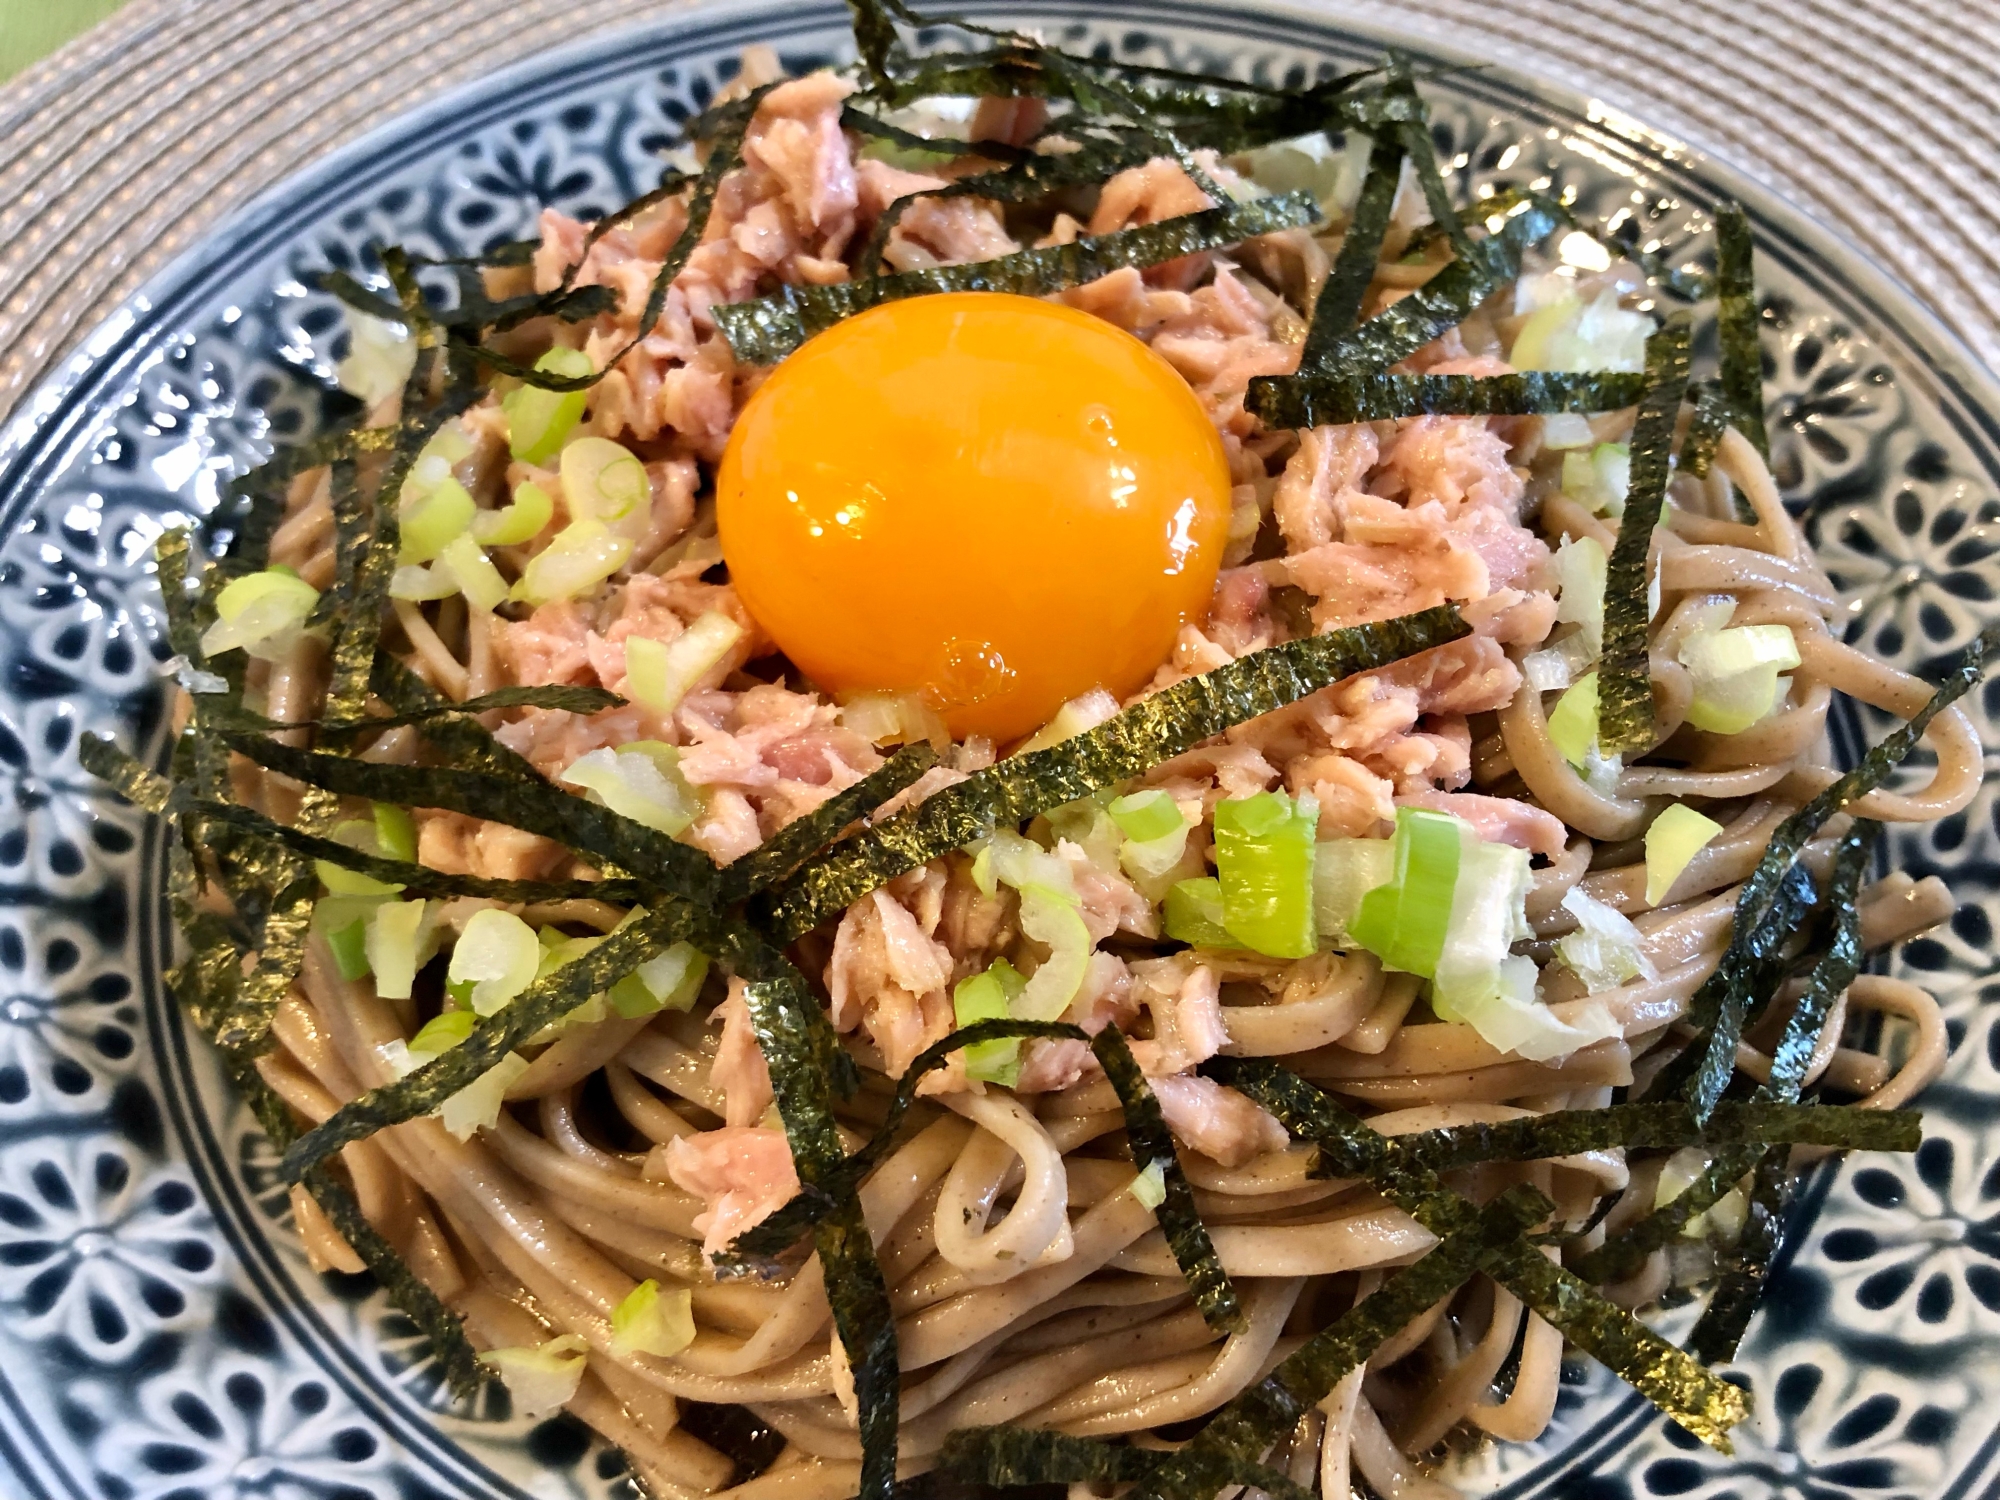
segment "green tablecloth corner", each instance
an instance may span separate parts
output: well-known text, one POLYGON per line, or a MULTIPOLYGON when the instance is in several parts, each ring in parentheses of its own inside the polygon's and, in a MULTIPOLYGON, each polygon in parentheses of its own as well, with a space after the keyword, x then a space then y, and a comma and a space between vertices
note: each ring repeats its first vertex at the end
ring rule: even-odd
POLYGON ((0 0, 0 80, 8 79, 115 12, 125 0, 11 0, 0 0))

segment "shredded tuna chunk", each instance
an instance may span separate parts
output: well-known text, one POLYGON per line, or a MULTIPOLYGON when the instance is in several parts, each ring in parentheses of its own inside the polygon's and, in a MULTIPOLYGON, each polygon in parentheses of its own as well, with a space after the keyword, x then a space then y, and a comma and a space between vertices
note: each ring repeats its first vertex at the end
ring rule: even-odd
POLYGON ((918 1053, 950 1032, 955 1020, 948 992, 953 966, 951 953, 927 934, 912 913, 884 889, 856 902, 841 919, 826 974, 833 1025, 840 1031, 860 1030, 881 1053, 889 1076, 900 1077, 918 1053))
POLYGON ((1569 833, 1560 819, 1543 809, 1521 800, 1468 793, 1446 793, 1422 788, 1395 798, 1401 804, 1450 814, 1465 820, 1482 840, 1510 845, 1555 860, 1563 853, 1569 833))
POLYGON ((1228 1167, 1239 1167, 1262 1154, 1285 1149, 1290 1137, 1279 1122, 1240 1093, 1203 1077, 1184 1075, 1148 1078, 1171 1132, 1186 1145, 1228 1167))
POLYGON ((421 809, 414 814, 418 832, 418 862, 440 872, 509 880, 546 878, 568 861, 569 851, 554 841, 505 825, 451 812, 421 809))
POLYGON ((789 1145, 782 1130, 733 1125, 668 1141, 664 1153, 665 1168, 672 1181, 683 1190, 706 1201, 706 1212, 694 1216, 693 1227, 704 1236, 704 1253, 713 1258, 740 1234, 763 1220, 798 1192, 799 1184, 789 1145))
POLYGON ((711 1071, 711 1083, 724 1093, 726 1125, 745 1126, 757 1123, 775 1100, 767 1063, 757 1043, 744 994, 745 984, 739 977, 731 976, 727 998, 715 1009, 710 1021, 721 1025, 721 1035, 711 1071))
POLYGON ((1218 978, 1214 970, 1181 953, 1168 958, 1143 961, 1132 966, 1135 996, 1144 1004, 1153 1022, 1153 1038, 1132 1043, 1134 1058, 1149 1076, 1180 1073, 1217 1054, 1229 1039, 1220 1011, 1218 978))

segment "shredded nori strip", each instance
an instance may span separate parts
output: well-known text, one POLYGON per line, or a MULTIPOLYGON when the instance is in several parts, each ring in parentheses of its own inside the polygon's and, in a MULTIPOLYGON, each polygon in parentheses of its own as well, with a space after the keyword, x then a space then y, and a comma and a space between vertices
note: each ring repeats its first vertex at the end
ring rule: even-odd
MULTIPOLYGON (((1753 1101, 1724 1101, 1706 1123, 1697 1123, 1684 1101, 1618 1104, 1601 1109, 1567 1110, 1507 1122, 1462 1125, 1394 1137, 1403 1156, 1438 1172, 1484 1163, 1534 1161, 1619 1147, 1670 1150, 1699 1146, 1811 1144, 1861 1150, 1912 1151, 1920 1141, 1920 1116, 1914 1111, 1894 1111, 1753 1101)), ((1325 1175, 1339 1175, 1329 1164, 1325 1175)))
POLYGON ((887 1500, 895 1481, 899 1403, 897 1340, 894 1315, 857 1195, 844 1182, 845 1153, 832 1115, 834 1086, 823 1063, 823 1047, 811 1018, 823 1014, 816 998, 791 976, 746 975, 744 996, 756 1041, 769 1069, 775 1098, 802 1187, 828 1196, 831 1210, 814 1225, 814 1237, 837 1330, 853 1376, 862 1449, 859 1500, 887 1500))
POLYGON ((1695 1073, 1688 1083, 1688 1097, 1698 1120, 1709 1118, 1734 1073, 1735 1055, 1750 993, 1745 975, 1764 949, 1773 952, 1790 933, 1783 898, 1786 881, 1801 850, 1833 815, 1879 786, 1913 749, 1932 720, 1975 685, 2000 641, 2000 626, 1988 626, 1964 651, 1948 675, 1914 717, 1864 754, 1859 764, 1786 819, 1773 834, 1762 857, 1740 889, 1734 915, 1732 937, 1715 974, 1698 990, 1690 1005, 1690 1023, 1707 1032, 1682 1055, 1695 1058, 1695 1073))
POLYGON ((1404 154, 1403 143, 1393 132, 1384 132, 1373 140, 1368 167, 1340 248, 1315 301, 1300 363, 1301 372, 1318 372, 1324 367, 1330 350, 1357 325, 1368 289, 1373 280, 1400 181, 1404 154))
POLYGON ((552 684, 508 686, 463 701, 439 701, 388 715, 319 721, 321 732, 362 731, 417 724, 448 715, 475 715, 496 710, 530 707, 587 715, 624 706, 627 699, 600 687, 552 684))
MULTIPOLYGON (((1714 1376, 1603 1297, 1578 1276, 1550 1264, 1536 1248, 1524 1241, 1485 1268, 1503 1285, 1703 1441, 1728 1452, 1727 1430, 1748 1412, 1742 1393, 1714 1376)), ((1297 1135, 1313 1140, 1336 1174, 1366 1177, 1386 1196, 1440 1238, 1465 1231, 1480 1211, 1444 1186, 1435 1171, 1404 1155, 1395 1140, 1376 1133, 1329 1095, 1269 1060, 1220 1056, 1202 1063, 1200 1072, 1239 1090, 1297 1135)))
POLYGON ((514 826, 608 861, 680 896, 698 897, 714 891, 716 868, 696 849, 543 780, 525 782, 474 770, 385 764, 295 749, 259 735, 227 734, 224 742, 255 762, 313 787, 410 807, 435 807, 514 826))
POLYGON ((1165 1197, 1154 1213, 1198 1309, 1211 1327, 1234 1333, 1247 1326, 1237 1297, 1195 1207, 1192 1190, 1179 1165, 1172 1138, 1158 1104, 1117 1026, 1104 1026, 1089 1040, 1094 1053, 1121 1100, 1134 1165, 1141 1171, 1156 1163, 1162 1168, 1165 1197))
POLYGON ((1231 1399, 1195 1437, 1136 1483, 1129 1500, 1206 1500, 1278 1442, 1351 1371, 1361 1366, 1381 1344, 1494 1260, 1498 1252, 1554 1209, 1552 1203, 1532 1187, 1515 1186, 1482 1209, 1471 1209, 1465 1222, 1419 1261, 1391 1272, 1376 1292, 1306 1342, 1268 1376, 1231 1399))
POLYGON ((1493 376, 1395 374, 1380 370, 1344 375, 1314 373, 1268 378, 1268 384, 1254 385, 1246 405, 1271 428, 1301 428, 1425 415, 1512 415, 1614 411, 1634 404, 1644 392, 1645 376, 1619 372, 1566 373, 1528 370, 1493 376))
MULTIPOLYGON (((1859 973, 1863 957, 1857 896, 1880 832, 1880 824, 1858 819, 1837 852, 1829 880, 1828 904, 1833 914, 1833 935, 1826 953, 1817 961, 1772 1053, 1769 1077, 1755 1092, 1755 1100, 1796 1101, 1833 1006, 1859 973)), ((1722 1274, 1708 1306, 1690 1336, 1689 1348, 1709 1364, 1732 1359, 1759 1301, 1771 1261, 1781 1248, 1785 1213, 1793 1189, 1788 1153, 1769 1142, 1754 1171, 1745 1225, 1722 1259, 1722 1274)))
MULTIPOLYGON (((1523 251, 1553 230, 1559 221, 1540 205, 1529 205, 1510 217, 1499 232, 1471 244, 1469 252, 1443 268, 1422 287, 1345 334, 1325 350, 1315 370, 1339 374, 1382 369, 1410 355, 1460 322, 1484 299, 1518 274, 1523 251)), ((1262 381, 1282 381, 1291 377, 1259 377, 1250 384, 1253 393, 1262 381)))
POLYGON ((362 1139, 387 1126, 428 1114, 506 1057, 529 1038, 612 985, 667 946, 696 935, 695 912, 685 903, 665 897, 588 951, 551 972, 491 1016, 479 1018, 466 1039, 397 1081, 366 1091, 299 1138, 285 1153, 279 1169, 287 1181, 298 1181, 309 1168, 351 1141, 362 1139))
POLYGON ((422 738, 448 755, 453 764, 535 784, 546 780, 532 763, 501 743, 478 721, 452 712, 454 704, 390 652, 380 650, 371 670, 370 689, 398 714, 422 714, 411 721, 422 738))
POLYGON ((758 847, 726 866, 721 876, 719 900, 726 904, 784 879, 812 856, 836 841, 849 825, 873 811, 920 778, 938 760, 935 750, 927 743, 903 746, 879 767, 777 832, 758 847))
POLYGON ((1165 688, 1092 730, 1046 749, 1012 757, 829 849, 753 905, 753 916, 782 941, 789 941, 903 872, 1033 816, 1128 779, 1240 723, 1283 706, 1330 684, 1459 638, 1469 632, 1454 606, 1446 605, 1389 621, 1349 628, 1256 651, 1226 666, 1165 688))
POLYGON ((1754 247, 1748 217, 1740 203, 1728 201, 1716 210, 1717 274, 1717 322, 1721 389, 1735 424, 1766 459, 1769 455, 1762 382, 1762 364, 1753 271, 1754 247))
POLYGON ((960 1028, 923 1050, 900 1078, 882 1125, 856 1154, 844 1155, 815 1182, 803 1178, 800 1193, 737 1237, 714 1262, 725 1271, 745 1270, 785 1252, 807 1229, 819 1223, 885 1159, 899 1141, 902 1126, 922 1081, 963 1048, 997 1040, 1040 1038, 1080 1040, 1089 1044, 1121 1101, 1135 1171, 1159 1163, 1167 1196, 1154 1213, 1198 1308, 1212 1327, 1235 1332, 1243 1325, 1240 1304, 1203 1225, 1159 1107, 1122 1034, 1111 1026, 1093 1035, 1070 1023, 995 1019, 960 1028))
POLYGON ((1681 443, 1676 465, 1679 470, 1697 478, 1705 478, 1712 467, 1716 453, 1729 422, 1729 407, 1718 385, 1712 381, 1701 381, 1691 384, 1688 395, 1693 399, 1694 411, 1681 443))
POLYGON ((1147 266, 1280 230, 1314 223, 1319 209, 1309 193, 1232 203, 1099 236, 1082 237, 1069 244, 1026 250, 987 261, 904 272, 824 286, 788 286, 758 301, 715 306, 711 313, 740 362, 774 364, 813 335, 856 313, 902 298, 951 291, 996 291, 1035 294, 1083 284, 1126 266, 1147 266))
POLYGON ((1604 597, 1603 645, 1598 672, 1598 748, 1606 757, 1645 750, 1653 745, 1654 725, 1649 660, 1650 622, 1648 608, 1651 546, 1665 495, 1676 423, 1689 377, 1690 321, 1685 313, 1675 313, 1647 342, 1645 389, 1630 441, 1630 479, 1618 537, 1609 561, 1604 597))
MULTIPOLYGON (((998 1489, 1060 1483, 1115 1483, 1143 1479, 1157 1472, 1168 1461, 1169 1453, 1072 1436, 1058 1431, 1007 1426, 991 1426, 956 1430, 948 1435, 939 1455, 939 1465, 961 1479, 998 1489)), ((1313 1492, 1268 1465, 1251 1462, 1229 1462, 1227 1483, 1259 1488, 1275 1500, 1312 1500, 1313 1492)))
POLYGON ((1793 1178, 1785 1153, 1768 1152, 1756 1168, 1749 1191, 1746 1218, 1734 1244, 1717 1256, 1720 1276, 1700 1319, 1688 1337, 1689 1353, 1711 1365, 1731 1361, 1761 1300, 1771 1265, 1782 1247, 1786 1218, 1793 1195, 1793 1178))

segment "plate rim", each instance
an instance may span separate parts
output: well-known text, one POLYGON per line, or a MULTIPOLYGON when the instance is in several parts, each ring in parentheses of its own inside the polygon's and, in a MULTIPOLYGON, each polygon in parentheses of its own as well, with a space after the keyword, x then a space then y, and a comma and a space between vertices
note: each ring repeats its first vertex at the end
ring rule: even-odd
MULTIPOLYGON (((551 95, 596 76, 636 72, 632 43, 665 53, 822 31, 844 14, 837 0, 727 0, 557 48, 469 79, 390 118, 278 183, 221 220, 86 337, 75 356, 31 388, 0 434, 0 523, 11 534, 79 436, 103 416, 96 396, 132 377, 181 333, 176 317, 297 236, 297 219, 345 177, 362 182, 393 172, 436 149, 424 127, 439 120, 494 122, 546 103, 551 95)), ((1510 64, 1485 64, 1453 83, 1470 96, 1583 122, 1616 142, 1647 172, 1704 197, 1723 191, 1751 205, 1759 250, 1777 249, 1789 269, 1837 308, 1861 314, 1899 374, 1932 388, 1919 397, 1961 433, 1987 473, 2000 478, 2000 384, 1930 307, 1824 222, 1704 148, 1690 145, 1599 99, 1510 64)), ((1335 15, 1288 0, 1115 0, 1087 16, 1067 0, 973 0, 966 14, 1077 18, 1106 23, 1218 23, 1233 48, 1296 37, 1310 46, 1344 42, 1401 47, 1449 62, 1475 63, 1470 53, 1432 36, 1335 15)), ((403 1402, 370 1388, 363 1405, 406 1441, 413 1416, 420 1430, 413 1448, 509 1495, 527 1494, 403 1402)), ((312 1309, 282 1295, 290 1278, 258 1263, 218 1213, 217 1231, 305 1343, 345 1354, 348 1345, 312 1309)), ((148 1018, 159 1005, 161 1064, 189 1045, 180 1017, 148 981, 148 1018)), ((1626 1417, 1613 1407, 1570 1451, 1599 1453, 1626 1417)), ((153 902, 140 903, 141 947, 156 980, 160 954, 153 902)), ((178 1077, 161 1091, 169 1116, 188 1103, 178 1077)), ((345 1357, 321 1362, 337 1378, 360 1374, 345 1357)), ((1983 1472, 1999 1433, 1973 1457, 1967 1475, 1983 1472)), ((185 1143, 209 1132, 183 1119, 173 1127, 185 1143)), ((0 1389, 19 1421, 26 1418, 3 1371, 0 1389)), ((11 1435, 0 1429, 0 1460, 14 1466, 11 1435)), ((44 1448, 53 1468, 75 1494, 75 1481, 44 1448)), ((231 1182, 225 1197, 250 1202, 241 1182, 231 1182)), ((210 1178, 209 1162, 189 1160, 197 1179, 210 1178)))

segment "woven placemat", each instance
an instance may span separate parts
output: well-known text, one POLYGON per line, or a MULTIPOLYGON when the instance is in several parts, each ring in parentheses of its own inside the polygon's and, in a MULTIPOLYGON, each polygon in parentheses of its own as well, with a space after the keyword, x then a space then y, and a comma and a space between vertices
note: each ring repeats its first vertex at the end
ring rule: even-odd
MULTIPOLYGON (((552 46, 644 22, 685 5, 643 0, 133 0, 113 19, 0 88, 0 422, 121 301, 221 220, 310 161, 434 93, 552 46)), ((2000 11, 1950 0, 1898 0, 1894 6, 1822 0, 1334 0, 1326 13, 1408 33, 1566 86, 1734 165, 1836 228, 1933 308, 1991 368, 2000 364, 2000 11)))

